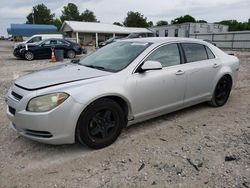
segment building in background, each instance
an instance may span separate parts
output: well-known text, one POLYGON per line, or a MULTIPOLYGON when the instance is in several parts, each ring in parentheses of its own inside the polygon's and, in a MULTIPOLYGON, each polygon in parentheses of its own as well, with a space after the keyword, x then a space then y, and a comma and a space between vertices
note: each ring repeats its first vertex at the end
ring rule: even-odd
POLYGON ((148 29, 144 28, 124 27, 111 24, 98 23, 94 22, 90 22, 70 21, 65 21, 60 29, 60 30, 64 35, 67 38, 75 38, 76 42, 81 43, 85 45, 89 45, 90 44, 98 46, 98 43, 106 40, 112 37, 116 36, 120 36, 125 37, 130 34, 133 33, 151 33, 153 32, 148 29))
POLYGON ((192 34, 191 33, 190 38, 195 38, 203 40, 208 40, 215 44, 217 47, 225 49, 250 49, 250 31, 235 31, 231 32, 215 33, 194 34, 192 34))
POLYGON ((36 34, 47 34, 58 33, 57 27, 53 25, 34 24, 33 24, 11 24, 9 29, 8 27, 7 29, 8 35, 10 35, 14 38, 20 38, 29 37, 36 34))
POLYGON ((162 26, 155 26, 150 28, 150 30, 154 32, 156 36, 161 37, 190 37, 190 35, 195 34, 201 34, 214 33, 218 33, 227 32, 228 30, 228 26, 220 24, 208 23, 185 23, 181 24, 178 24, 162 26))

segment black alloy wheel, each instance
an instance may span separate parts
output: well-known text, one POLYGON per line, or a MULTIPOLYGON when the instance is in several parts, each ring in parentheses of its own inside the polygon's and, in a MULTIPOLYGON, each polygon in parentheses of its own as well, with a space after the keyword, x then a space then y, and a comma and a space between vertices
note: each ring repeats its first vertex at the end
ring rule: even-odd
POLYGON ((26 51, 28 52, 25 52, 24 57, 26 60, 30 61, 34 59, 34 53, 30 51, 26 51))
POLYGON ((91 148, 97 149, 105 147, 113 143, 117 139, 121 132, 123 127, 124 127, 125 123, 124 113, 120 106, 114 101, 110 99, 101 99, 96 101, 87 107, 79 118, 77 128, 77 138, 80 142, 85 144, 91 148))
POLYGON ((223 106, 227 101, 229 97, 231 91, 232 85, 232 81, 230 77, 225 75, 225 76, 222 77, 218 82, 215 89, 212 100, 210 102, 211 105, 216 107, 223 106))

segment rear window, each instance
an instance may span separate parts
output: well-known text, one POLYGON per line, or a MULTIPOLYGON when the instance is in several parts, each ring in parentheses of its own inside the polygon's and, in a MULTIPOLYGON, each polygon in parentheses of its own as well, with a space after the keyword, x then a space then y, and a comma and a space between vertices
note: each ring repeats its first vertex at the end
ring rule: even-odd
POLYGON ((187 63, 191 62, 200 61, 208 59, 208 56, 204 45, 192 43, 183 43, 182 46, 186 57, 187 63))
POLYGON ((215 57, 215 56, 211 50, 207 47, 205 47, 207 52, 208 58, 210 59, 214 59, 215 57))

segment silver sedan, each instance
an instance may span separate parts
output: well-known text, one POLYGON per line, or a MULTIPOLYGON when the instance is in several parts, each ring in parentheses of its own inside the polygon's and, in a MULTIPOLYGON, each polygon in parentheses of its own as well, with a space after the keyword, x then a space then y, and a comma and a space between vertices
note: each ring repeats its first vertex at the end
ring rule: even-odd
POLYGON ((64 144, 78 141, 92 148, 101 148, 112 144, 118 137, 124 127, 142 121, 200 103, 206 102, 215 107, 223 106, 228 100, 231 89, 235 86, 239 68, 239 60, 234 56, 228 55, 216 47, 204 41, 185 38, 144 38, 119 41, 106 46, 94 53, 79 61, 74 61, 69 64, 64 64, 43 70, 18 78, 10 88, 7 95, 7 115, 12 123, 12 127, 25 137, 38 141, 51 144, 64 144))

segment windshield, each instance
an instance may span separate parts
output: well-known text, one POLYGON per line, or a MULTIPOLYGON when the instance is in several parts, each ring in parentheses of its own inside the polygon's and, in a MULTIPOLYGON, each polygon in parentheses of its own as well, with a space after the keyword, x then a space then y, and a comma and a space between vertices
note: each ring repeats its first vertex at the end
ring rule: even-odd
POLYGON ((128 42, 122 41, 124 42, 116 42, 106 46, 100 49, 94 53, 88 56, 80 61, 79 64, 90 67, 112 72, 117 72, 125 68, 126 67, 139 55, 149 46, 151 45, 151 43, 139 42, 128 42))

